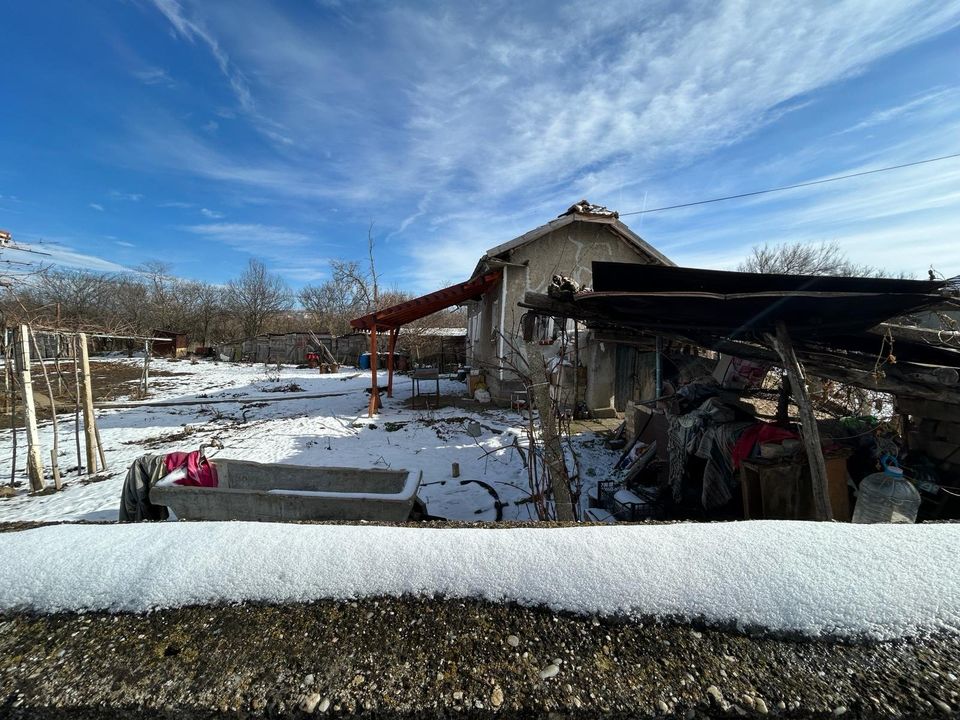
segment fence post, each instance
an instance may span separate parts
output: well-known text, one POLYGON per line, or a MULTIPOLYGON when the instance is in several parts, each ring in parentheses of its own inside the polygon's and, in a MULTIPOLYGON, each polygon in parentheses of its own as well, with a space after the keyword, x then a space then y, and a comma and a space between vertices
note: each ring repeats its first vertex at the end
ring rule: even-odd
POLYGON ((93 474, 97 473, 97 461, 95 419, 92 392, 87 341, 86 333, 78 333, 78 342, 80 355, 83 390, 83 413, 86 448, 87 474, 93 474))
POLYGON ((29 329, 26 324, 20 324, 20 335, 21 386, 24 404, 24 416, 28 445, 27 451, 28 455, 27 470, 31 486, 34 491, 44 490, 44 470, 36 420, 36 410, 34 401, 31 374, 30 340, 29 329))

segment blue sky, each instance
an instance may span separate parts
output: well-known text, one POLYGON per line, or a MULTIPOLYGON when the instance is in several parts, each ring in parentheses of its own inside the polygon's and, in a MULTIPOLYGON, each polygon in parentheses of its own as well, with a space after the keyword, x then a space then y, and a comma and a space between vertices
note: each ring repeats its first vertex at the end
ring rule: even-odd
MULTIPOLYGON (((593 7, 555 2, 412 3, 328 1, 61 0, 3 5, 4 67, 0 75, 0 225, 24 243, 43 241, 58 264, 118 271, 153 259, 170 263, 175 274, 218 282, 236 275, 251 257, 260 257, 295 286, 324 279, 329 258, 363 258, 371 220, 386 283, 419 292, 465 279, 483 251, 547 221, 582 197, 624 212, 752 190, 960 152, 960 2, 748 2, 675 2, 608 0, 593 7)), ((837 240, 854 260, 922 276, 931 264, 948 275, 960 274, 960 159, 796 191, 624 220, 678 264, 730 269, 758 242, 837 240)))

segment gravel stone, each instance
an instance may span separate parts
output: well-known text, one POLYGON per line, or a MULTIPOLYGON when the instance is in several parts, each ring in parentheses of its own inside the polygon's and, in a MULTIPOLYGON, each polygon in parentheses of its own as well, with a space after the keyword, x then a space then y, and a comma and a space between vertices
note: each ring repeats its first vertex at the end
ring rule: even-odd
POLYGON ((555 664, 551 663, 545 667, 540 671, 539 675, 541 679, 547 679, 555 677, 559 672, 559 666, 555 664))
POLYGON ((718 687, 714 685, 709 685, 705 692, 717 705, 722 705, 724 701, 723 696, 721 692, 718 687))
POLYGON ((491 705, 495 708, 499 708, 503 704, 504 700, 504 694, 502 689, 498 684, 493 690, 490 697, 490 701, 491 705))
POLYGON ((520 640, 518 636, 512 634, 507 636, 506 640, 507 644, 514 648, 519 646, 520 640))
POLYGON ((299 708, 305 713, 309 714, 314 712, 321 700, 321 695, 317 693, 312 693, 304 696, 299 704, 299 708))

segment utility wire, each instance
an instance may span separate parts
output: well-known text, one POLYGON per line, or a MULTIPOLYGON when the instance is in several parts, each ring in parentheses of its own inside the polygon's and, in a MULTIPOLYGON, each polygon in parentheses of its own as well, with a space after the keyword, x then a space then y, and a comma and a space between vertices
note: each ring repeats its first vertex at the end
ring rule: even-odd
POLYGON ((789 190, 817 185, 889 171, 952 159, 960 157, 960 153, 956 153, 938 157, 865 171, 800 183, 721 197, 698 201, 629 212, 619 213, 620 217, 645 214, 669 210, 696 206, 730 200, 789 190))

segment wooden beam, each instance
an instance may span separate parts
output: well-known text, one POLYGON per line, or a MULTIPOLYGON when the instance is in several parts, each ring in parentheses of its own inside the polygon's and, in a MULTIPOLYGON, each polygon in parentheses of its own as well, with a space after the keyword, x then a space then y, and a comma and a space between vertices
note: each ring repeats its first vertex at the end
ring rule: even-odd
POLYGON ((802 429, 802 438, 808 458, 813 494, 815 519, 826 521, 833 518, 830 502, 826 466, 815 416, 808 395, 803 369, 798 360, 787 328, 783 321, 777 321, 777 335, 767 334, 768 339, 780 355, 790 383, 792 393, 799 409, 802 429))
POLYGON ((27 471, 31 486, 34 491, 43 490, 45 486, 44 477, 44 469, 39 440, 31 375, 31 363, 29 327, 25 324, 21 324, 19 333, 21 373, 21 388, 24 405, 24 416, 27 439, 27 471))
POLYGON ((387 367, 388 365, 388 374, 387 397, 392 399, 393 395, 394 355, 399 328, 395 329, 391 329, 389 333, 388 353, 387 367))
POLYGON ((933 345, 947 346, 960 350, 960 332, 910 326, 899 325, 890 323, 882 323, 868 330, 869 333, 880 336, 890 336, 894 338, 925 343, 933 345))
POLYGON ((87 474, 95 474, 97 470, 97 449, 92 387, 87 340, 86 333, 78 333, 78 339, 83 389, 83 414, 86 450, 86 466, 87 474))
POLYGON ((373 417, 379 410, 381 406, 378 383, 378 361, 377 338, 377 327, 375 323, 370 329, 371 345, 371 396, 368 407, 368 416, 373 417))

